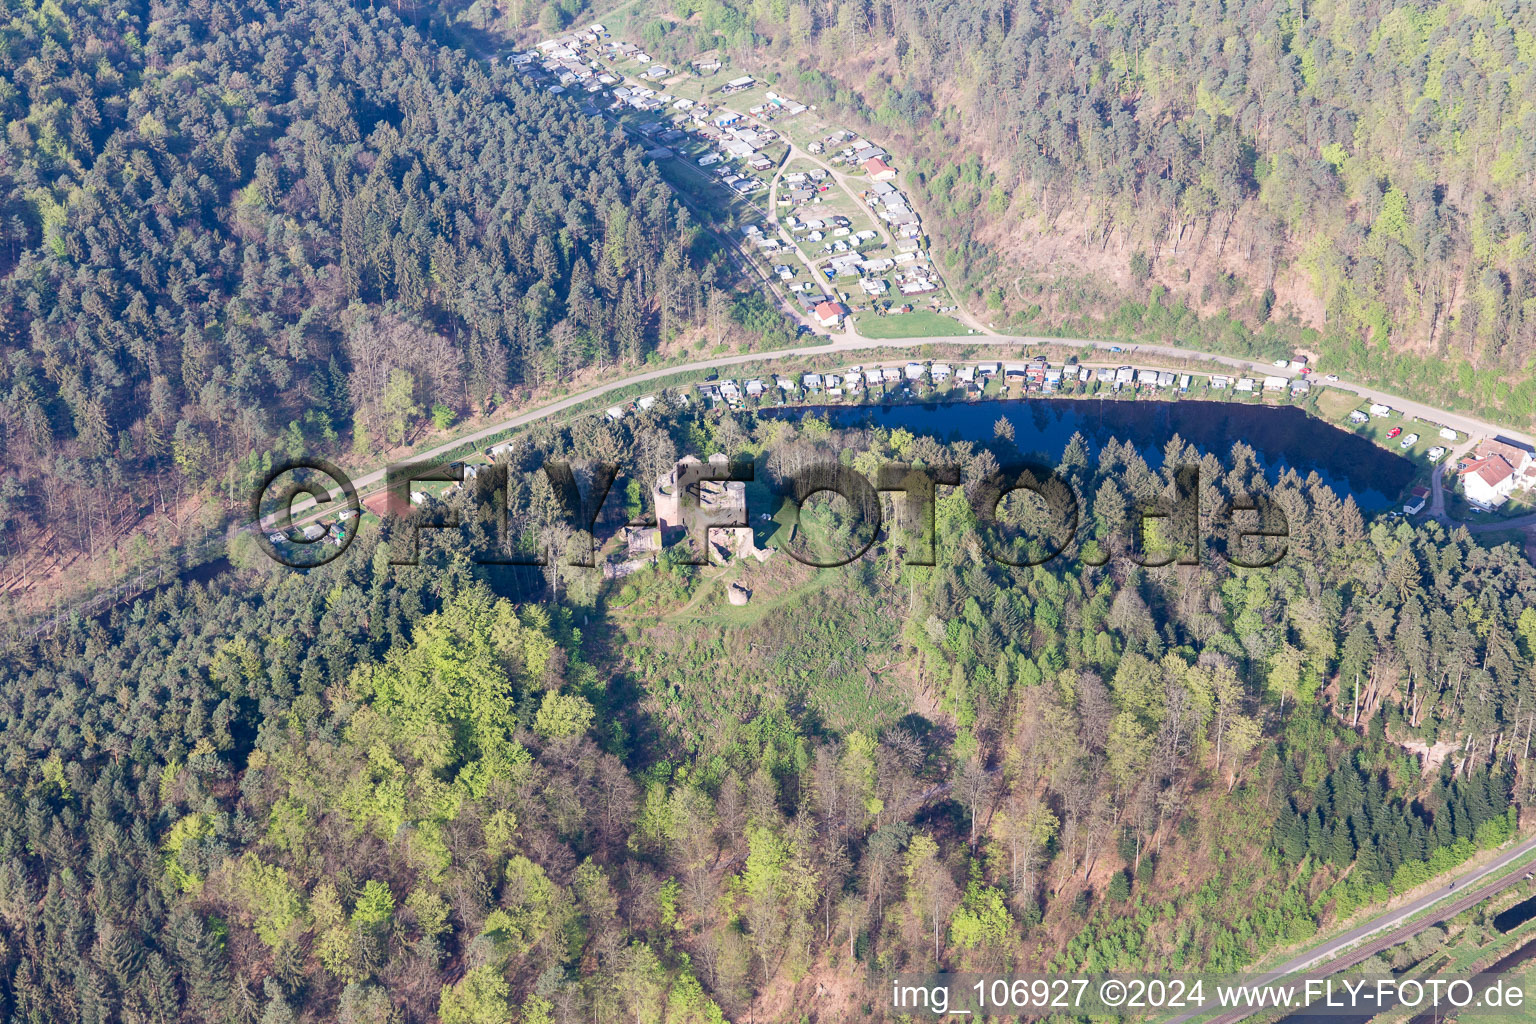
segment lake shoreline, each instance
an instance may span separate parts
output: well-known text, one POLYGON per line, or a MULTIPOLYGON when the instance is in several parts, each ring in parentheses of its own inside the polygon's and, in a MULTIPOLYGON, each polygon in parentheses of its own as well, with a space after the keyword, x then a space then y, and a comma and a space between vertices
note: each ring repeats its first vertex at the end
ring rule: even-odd
POLYGON ((1342 495, 1352 495, 1363 513, 1381 513, 1396 506, 1416 475, 1415 464, 1363 437, 1340 428, 1298 406, 1214 401, 1193 398, 1125 400, 1091 395, 1025 396, 932 402, 919 397, 898 402, 866 401, 855 404, 788 404, 757 407, 756 414, 770 419, 825 415, 832 427, 878 426, 920 432, 943 440, 992 441, 996 420, 1005 418, 1014 428, 1014 444, 1022 454, 1036 454, 1055 461, 1074 433, 1081 433, 1090 446, 1099 450, 1111 440, 1132 442, 1152 466, 1161 463, 1163 447, 1176 436, 1199 451, 1224 460, 1235 442, 1251 447, 1267 475, 1277 476, 1288 467, 1304 479, 1312 472, 1342 495))

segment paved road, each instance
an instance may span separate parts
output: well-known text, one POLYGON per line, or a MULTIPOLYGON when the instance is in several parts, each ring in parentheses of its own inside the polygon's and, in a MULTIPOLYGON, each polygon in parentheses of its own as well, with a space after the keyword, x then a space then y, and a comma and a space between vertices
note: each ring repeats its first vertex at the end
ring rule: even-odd
POLYGON ((1431 470, 1431 501, 1426 513, 1429 517, 1450 525, 1451 521, 1445 511, 1445 492, 1443 477, 1452 470, 1471 449, 1475 441, 1470 438, 1465 442, 1455 446, 1448 451, 1441 464, 1431 470))
MULTIPOLYGON (((1463 414, 1446 411, 1381 389, 1340 380, 1327 385, 1356 395, 1367 401, 1378 401, 1406 414, 1438 425, 1450 427, 1466 434, 1501 435, 1531 445, 1532 437, 1519 431, 1489 423, 1463 414)), ((1291 377, 1297 376, 1292 371, 1275 367, 1270 363, 1176 347, 1145 344, 1123 344, 1124 363, 1136 363, 1136 355, 1153 355, 1168 358, 1198 359, 1253 372, 1291 377)), ((1051 344, 1073 347, 1107 348, 1112 343, 1083 339, 1036 337, 1032 336, 984 338, 973 336, 923 339, 930 343, 976 344, 992 340, 1035 346, 1051 344)))
MULTIPOLYGON (((1536 836, 1530 836, 1487 864, 1408 904, 1386 912, 1347 932, 1310 949, 1256 979, 1255 984, 1271 984, 1298 972, 1305 972, 1298 980, 1323 977, 1349 968, 1435 924, 1447 920, 1520 882, 1526 872, 1516 871, 1481 889, 1473 889, 1476 884, 1536 848, 1536 836), (1345 948, 1373 936, 1378 937, 1346 953, 1341 953, 1345 948), (1436 908, 1421 919, 1405 925, 1405 921, 1430 908, 1436 908), (1464 895, 1451 898, 1457 891, 1464 895)), ((1235 1010, 1213 1018, 1208 1024, 1233 1024, 1259 1011, 1235 1010)), ((1199 1015, 1188 1013, 1167 1023, 1178 1024, 1199 1015)))
MULTIPOLYGON (((413 461, 434 461, 467 444, 475 444, 508 430, 524 426, 625 388, 675 375, 705 372, 752 363, 763 363, 837 353, 903 351, 939 343, 1002 349, 998 356, 1019 355, 1049 345, 1103 352, 1118 348, 1114 361, 1147 366, 1147 357, 1199 360, 1249 372, 1293 376, 1267 363, 1225 355, 1160 345, 1123 345, 1090 339, 1031 336, 979 335, 908 339, 869 339, 848 331, 832 336, 831 342, 801 345, 771 351, 717 356, 663 368, 638 372, 582 391, 549 404, 490 424, 472 433, 411 456, 413 461)), ((1411 415, 1470 434, 1500 435, 1531 444, 1530 436, 1456 413, 1447 412, 1376 389, 1340 381, 1329 385, 1358 395, 1364 400, 1380 401, 1411 415)), ((383 467, 352 480, 360 492, 384 482, 383 467)), ((1476 530, 1511 529, 1523 524, 1518 519, 1477 525, 1476 530)), ((294 512, 307 510, 311 503, 307 498, 295 503, 294 512)))

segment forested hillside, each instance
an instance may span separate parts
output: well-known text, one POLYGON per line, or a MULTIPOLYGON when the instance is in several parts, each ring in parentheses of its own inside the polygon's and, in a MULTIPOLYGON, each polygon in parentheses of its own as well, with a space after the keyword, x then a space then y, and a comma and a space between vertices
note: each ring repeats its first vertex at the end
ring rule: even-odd
MULTIPOLYGON (((727 613, 718 573, 664 560, 615 583, 579 566, 518 575, 469 560, 493 541, 497 518, 481 507, 412 567, 389 564, 403 524, 364 536, 338 561, 302 575, 264 563, 200 587, 178 586, 8 656, 0 666, 0 1017, 32 1021, 442 1021, 448 1024, 567 1021, 870 1020, 882 1014, 867 978, 900 968, 1232 968, 1504 839, 1532 790, 1528 740, 1536 713, 1536 572, 1510 546, 1490 552, 1436 526, 1372 525, 1315 479, 1267 480, 1241 444, 1219 459, 1170 443, 1165 462, 1201 461, 1205 499, 1268 491, 1291 520, 1291 554, 1274 569, 1091 567, 1079 556, 1121 530, 1132 502, 1166 491, 1170 477, 1128 444, 1092 450, 1074 439, 1059 466, 1083 496, 1084 538, 1047 566, 1015 570, 983 556, 963 491, 940 500, 938 566, 905 567, 891 539, 843 569, 813 570, 779 558, 752 571, 753 605, 727 613), (1425 775, 1416 753, 1432 746, 1445 760, 1425 775)), ((819 420, 659 418, 651 411, 611 424, 592 418, 530 434, 511 455, 510 522, 525 536, 549 521, 553 498, 536 469, 545 457, 613 458, 640 474, 686 451, 752 457, 764 482, 823 458, 961 464, 968 487, 1017 454, 1006 439, 983 447, 882 430, 835 431, 819 420)), ((836 542, 849 530, 831 507, 812 507, 803 524, 836 542)))
POLYGON ((1171 338, 1257 351, 1267 328, 1325 352, 1330 368, 1528 423, 1536 416, 1536 170, 1536 6, 1518 2, 1276 2, 1047 3, 824 0, 659 0, 629 24, 652 53, 683 55, 722 45, 743 63, 780 71, 779 83, 807 102, 835 103, 914 160, 942 246, 975 287, 976 306, 1017 329, 1089 324, 1107 316, 1115 329, 1140 328, 1120 304, 1144 305, 1154 284, 1172 291, 1168 305, 1200 312, 1157 328, 1171 338))
POLYGON ((23 4, 0 30, 0 113, 8 124, 0 156, 0 348, 0 535, 7 557, 48 531, 63 546, 95 553, 111 522, 173 506, 199 486, 242 502, 249 481, 274 454, 391 447, 423 427, 509 404, 522 390, 590 367, 635 362, 696 318, 715 268, 706 264, 687 213, 623 137, 558 98, 528 92, 513 76, 423 38, 386 8, 335 3, 45 3, 23 4))

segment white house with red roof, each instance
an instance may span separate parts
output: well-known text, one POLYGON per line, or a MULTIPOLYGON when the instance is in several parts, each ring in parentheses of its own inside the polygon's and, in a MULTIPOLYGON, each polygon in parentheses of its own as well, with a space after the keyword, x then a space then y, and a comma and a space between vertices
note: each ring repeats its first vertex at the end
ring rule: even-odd
POLYGON ((1512 468, 1517 476, 1522 474, 1536 462, 1536 458, 1530 449, 1500 438, 1489 438, 1481 441, 1474 452, 1477 459, 1496 455, 1504 459, 1512 468))
POLYGON ((845 307, 839 303, 831 301, 823 301, 814 308, 813 313, 821 325, 825 327, 835 327, 846 313, 845 307))
POLYGON ((875 157, 864 162, 862 166, 871 179, 878 182, 893 180, 896 176, 896 171, 882 159, 875 157))
POLYGON ((1489 438, 1479 443, 1472 459, 1462 466, 1460 472, 1467 498, 1477 505, 1493 508, 1503 503, 1515 489, 1532 486, 1536 481, 1536 458, 1529 449, 1499 439, 1489 438))
POLYGON ((1474 504, 1492 509, 1502 504, 1513 491, 1517 482, 1515 468, 1502 456, 1495 453, 1486 456, 1474 458, 1462 466, 1459 472, 1467 499, 1474 504))

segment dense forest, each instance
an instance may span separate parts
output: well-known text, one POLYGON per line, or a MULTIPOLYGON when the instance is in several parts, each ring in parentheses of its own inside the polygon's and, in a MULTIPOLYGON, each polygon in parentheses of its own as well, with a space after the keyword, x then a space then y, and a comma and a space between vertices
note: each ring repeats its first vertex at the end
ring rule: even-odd
MULTIPOLYGON (((1073 442, 1049 458, 1076 494, 1082 528, 1048 564, 1012 567, 987 553, 1041 548, 1042 509, 1016 494, 995 524, 978 521, 973 500, 1019 452, 1005 421, 986 444, 766 415, 681 411, 664 401, 613 423, 593 415, 524 430, 499 455, 508 470, 453 496, 461 525, 426 532, 419 564, 399 565, 413 521, 386 518, 331 563, 299 573, 243 553, 205 582, 173 581, 100 617, 69 616, 0 654, 0 1018, 27 1022, 508 1024, 880 1020, 876 980, 898 969, 1236 968, 1506 841, 1536 794, 1536 570, 1511 546, 1487 549, 1438 525, 1371 520, 1316 478, 1268 471, 1254 452, 1073 442), (962 483, 936 502, 937 565, 907 565, 905 523, 841 567, 817 570, 786 558, 697 567, 673 549, 629 565, 619 528, 646 512, 650 481, 685 454, 751 460, 754 525, 838 550, 857 532, 846 508, 821 496, 790 516, 783 483, 813 464, 959 466, 962 483), (1160 550, 1221 532, 1213 511, 1238 494, 1268 496, 1290 523, 1285 556, 1271 568, 1136 563, 1127 544, 1160 550), (492 564, 574 541, 543 466, 550 459, 625 467, 596 524, 605 568, 492 564), (1199 464, 1203 521, 1135 530, 1138 507, 1170 496, 1184 464, 1199 464)), ((556 29, 589 10, 584 3, 461 3, 439 18, 409 5, 21 1, 4 27, 0 191, 0 541, 7 556, 42 535, 86 551, 145 501, 174 508, 195 492, 231 497, 284 453, 391 448, 424 427, 495 410, 582 370, 639 362, 706 319, 774 320, 763 304, 731 299, 716 248, 623 137, 456 46, 465 31, 556 29)), ((977 288, 997 287, 1011 219, 1083 207, 1100 246, 1140 237, 1134 276, 1150 289, 1171 272, 1148 224, 1249 254, 1254 268, 1230 294, 1282 287, 1283 265, 1305 266, 1329 311, 1328 351, 1376 373, 1407 349, 1478 371, 1444 385, 1524 415, 1532 386, 1494 387, 1535 355, 1525 234, 1528 13, 1512 7, 1101 10, 872 4, 708 3, 641 28, 647 46, 849 57, 796 71, 799 95, 845 106, 913 146, 922 185, 944 224, 987 222, 978 239, 948 243, 977 288)))
MULTIPOLYGON (((500 495, 463 495, 458 533, 429 532, 419 566, 391 565, 410 523, 389 519, 328 565, 300 574, 263 562, 200 585, 176 585, 5 656, 0 714, 0 1016, 24 1021, 363 1021, 523 1022, 879 1019, 872 979, 901 968, 1234 968, 1506 839, 1533 790, 1528 744, 1536 711, 1536 572, 1511 546, 1488 551, 1434 524, 1372 523, 1316 479, 1266 475, 1249 449, 1199 454, 1175 438, 1157 458, 1129 444, 1070 444, 1054 462, 1081 497, 1082 531, 1059 560, 1014 568, 982 553, 968 494, 1018 454, 1004 429, 987 445, 757 416, 658 415, 654 409, 614 424, 592 417, 523 434, 508 456, 508 482, 500 495), (665 556, 616 581, 581 566, 499 567, 476 562, 498 544, 497 497, 522 540, 560 528, 543 460, 616 459, 639 479, 681 454, 722 451, 757 464, 749 500, 768 503, 778 480, 820 460, 960 465, 963 484, 937 501, 938 565, 905 565, 898 530, 843 568, 816 570, 784 558, 727 569, 755 590, 751 606, 727 609, 720 570, 665 556), (1137 503, 1168 493, 1175 464, 1200 463, 1203 508, 1238 492, 1268 494, 1291 522, 1288 556, 1270 570, 1234 570, 1223 560, 1155 568, 1082 556, 1122 535, 1137 503)), ((808 502, 799 523, 835 546, 851 531, 837 503, 808 502)), ((645 501, 623 478, 597 531, 603 540, 645 501)), ((1003 525, 1027 534, 1037 523, 1031 502, 1009 500, 1003 525)))
POLYGON ((361 454, 398 444, 424 427, 511 404, 528 389, 586 368, 636 362, 701 316, 719 270, 685 209, 622 135, 557 98, 527 91, 512 74, 424 37, 385 6, 358 9, 341 4, 82 2, 23 3, 0 30, 0 111, 8 126, 0 151, 0 532, 6 556, 47 540, 94 554, 115 525, 150 509, 174 508, 198 488, 237 499, 275 456, 352 447, 361 454))
POLYGON ((1331 368, 1528 425, 1536 415, 1536 177, 1536 111, 1536 6, 1519 2, 1368 0, 1110 3, 856 0, 656 0, 629 28, 652 52, 676 57, 722 46, 747 67, 778 71, 778 84, 807 102, 832 103, 904 156, 957 275, 970 280, 976 305, 1018 329, 1118 327, 1121 304, 1144 305, 1153 288, 1167 288, 1189 315, 1167 329, 1169 339, 1254 351, 1299 342, 1322 351, 1331 368))

